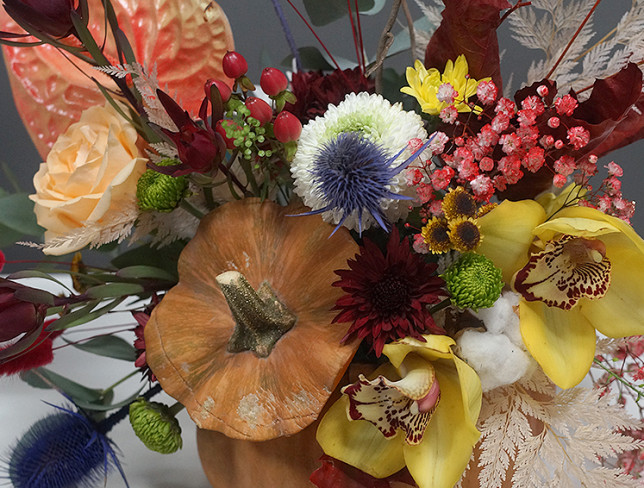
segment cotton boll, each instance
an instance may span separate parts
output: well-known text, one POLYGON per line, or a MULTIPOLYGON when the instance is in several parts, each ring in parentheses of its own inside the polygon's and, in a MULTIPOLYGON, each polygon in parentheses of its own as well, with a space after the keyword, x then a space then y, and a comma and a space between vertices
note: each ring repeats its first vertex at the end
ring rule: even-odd
POLYGON ((512 343, 508 337, 504 335, 470 329, 464 331, 457 341, 459 348, 459 356, 469 364, 480 376, 483 393, 498 387, 514 383, 532 371, 534 361, 518 346, 512 343))
POLYGON ((519 294, 509 291, 505 291, 492 307, 488 308, 480 309, 474 314, 479 320, 483 321, 488 332, 496 334, 502 334, 507 336, 513 344, 523 347, 523 343, 520 332, 519 325, 519 317, 515 312, 514 307, 518 307, 519 298, 519 294))

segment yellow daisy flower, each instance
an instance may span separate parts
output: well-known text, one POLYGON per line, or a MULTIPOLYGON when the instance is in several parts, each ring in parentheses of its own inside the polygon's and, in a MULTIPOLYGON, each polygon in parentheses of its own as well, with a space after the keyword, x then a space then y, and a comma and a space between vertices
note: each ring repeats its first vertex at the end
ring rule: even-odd
MULTIPOLYGON (((401 88, 401 92, 408 94, 416 98, 421 106, 422 111, 431 115, 437 115, 447 106, 454 105, 458 112, 468 112, 473 111, 468 104, 468 99, 476 94, 478 84, 482 81, 488 81, 492 78, 485 78, 478 81, 469 77, 467 60, 464 55, 459 55, 455 62, 448 60, 442 75, 435 67, 427 70, 420 60, 416 60, 413 67, 407 67, 406 76, 409 86, 401 88), (445 90, 445 85, 450 85, 453 90, 454 98, 450 100, 441 95, 441 87, 445 90)), ((481 112, 481 107, 475 107, 475 113, 481 112)))

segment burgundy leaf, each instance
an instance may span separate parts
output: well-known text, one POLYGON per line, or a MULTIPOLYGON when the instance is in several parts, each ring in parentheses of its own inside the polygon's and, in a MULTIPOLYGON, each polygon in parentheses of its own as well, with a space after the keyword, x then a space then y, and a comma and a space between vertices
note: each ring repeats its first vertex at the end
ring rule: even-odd
POLYGON ((375 478, 360 470, 327 455, 323 455, 320 459, 322 466, 311 475, 310 480, 313 484, 319 488, 391 488, 391 482, 405 483, 411 486, 416 486, 414 481, 406 469, 386 478, 382 479, 375 478))
POLYGON ((443 19, 440 25, 433 35, 426 49, 425 58, 425 66, 443 71, 448 60, 454 60, 463 53, 468 61, 469 73, 476 80, 490 76, 501 91, 502 81, 500 68, 498 39, 496 32, 500 19, 500 11, 513 6, 506 0, 443 0, 445 7, 442 13, 443 19))

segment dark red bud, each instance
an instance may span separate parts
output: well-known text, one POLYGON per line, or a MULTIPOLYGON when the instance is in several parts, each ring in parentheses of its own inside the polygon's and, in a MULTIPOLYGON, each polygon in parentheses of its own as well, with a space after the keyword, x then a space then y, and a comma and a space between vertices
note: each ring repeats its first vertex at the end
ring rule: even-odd
POLYGON ((275 137, 281 142, 285 143, 297 140, 302 132, 302 125, 298 118, 288 111, 283 111, 276 117, 273 128, 275 137))
POLYGON ((216 86, 220 94, 221 98, 224 103, 230 99, 231 95, 231 88, 224 82, 220 80, 216 79, 209 79, 204 86, 204 89, 206 97, 210 97, 210 90, 212 85, 216 86))
POLYGON ((230 78, 236 79, 246 74, 248 67, 247 62, 243 56, 237 52, 233 51, 228 51, 224 56, 222 62, 222 67, 225 74, 230 78))
POLYGON ((288 80, 284 73, 278 69, 270 67, 266 67, 262 72, 260 79, 260 85, 262 89, 268 96, 275 96, 288 88, 288 80))
POLYGON ((255 97, 248 97, 245 102, 246 107, 250 110, 250 116, 258 120, 262 126, 271 120, 273 115, 273 111, 271 107, 265 101, 255 97))

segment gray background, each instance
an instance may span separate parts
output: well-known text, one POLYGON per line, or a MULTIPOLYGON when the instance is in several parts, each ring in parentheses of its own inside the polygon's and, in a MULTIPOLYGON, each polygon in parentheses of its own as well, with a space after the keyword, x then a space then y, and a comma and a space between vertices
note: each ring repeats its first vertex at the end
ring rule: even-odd
MULTIPOLYGON (((289 51, 269 0, 224 0, 219 3, 227 14, 235 36, 236 50, 242 53, 249 62, 251 78, 257 81, 262 67, 272 65, 277 66, 289 51)), ((22 187, 31 191, 33 187, 31 180, 38 167, 40 160, 15 110, 8 84, 5 71, 0 68, 0 105, 2 112, 0 119, 0 161, 5 161, 16 174, 22 187)), ((640 141, 627 148, 613 152, 605 158, 603 164, 614 160, 623 166, 625 173, 623 180, 623 191, 626 199, 636 200, 642 195, 641 184, 644 173, 641 162, 644 142, 640 141)), ((510 37, 508 26, 504 24, 499 31, 501 49, 506 50, 502 63, 504 80, 514 73, 513 88, 517 89, 523 81, 530 61, 540 53, 526 50, 510 37)), ((351 60, 356 59, 348 21, 344 19, 327 26, 315 29, 332 52, 351 60)), ((632 3, 628 0, 604 0, 595 15, 595 27, 599 38, 616 24, 622 14, 632 3)), ((384 11, 375 17, 363 17, 364 42, 372 56, 389 11, 384 11)), ((284 0, 282 5, 292 28, 298 46, 317 45, 314 37, 284 0)), ((8 259, 39 259, 40 252, 17 246, 7 250, 8 259)), ((387 62, 387 66, 395 67, 401 71, 411 62, 411 54, 404 53, 394 57, 387 62)), ((640 235, 644 234, 644 210, 636 210, 633 225, 640 235)), ((415 15, 419 12, 415 4, 409 3, 415 15)), ((303 11, 302 0, 295 0, 295 4, 303 11)), ((0 180, 0 186, 9 187, 8 182, 0 180)))

